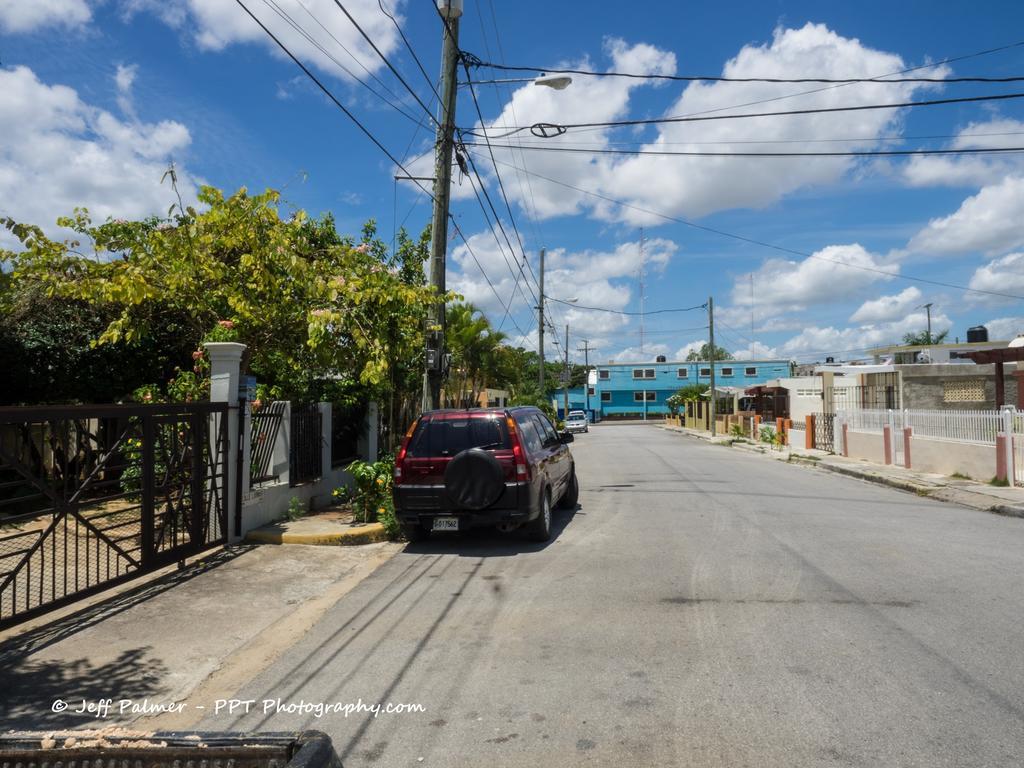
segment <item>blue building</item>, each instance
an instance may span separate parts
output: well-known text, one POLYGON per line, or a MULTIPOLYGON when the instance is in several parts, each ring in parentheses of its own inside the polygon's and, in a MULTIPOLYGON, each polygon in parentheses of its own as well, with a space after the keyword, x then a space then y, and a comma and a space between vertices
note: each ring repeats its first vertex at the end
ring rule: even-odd
MULTIPOLYGON (((706 361, 670 362, 661 359, 653 363, 611 363, 594 366, 590 373, 588 387, 571 389, 569 393, 569 410, 591 410, 596 419, 622 417, 641 417, 645 415, 667 415, 669 411, 666 401, 682 387, 695 383, 710 387, 711 363, 706 361)), ((770 380, 791 375, 791 366, 788 360, 732 360, 715 362, 716 388, 744 388, 764 383, 770 380)), ((557 396, 558 409, 561 413, 564 401, 560 392, 557 396)))

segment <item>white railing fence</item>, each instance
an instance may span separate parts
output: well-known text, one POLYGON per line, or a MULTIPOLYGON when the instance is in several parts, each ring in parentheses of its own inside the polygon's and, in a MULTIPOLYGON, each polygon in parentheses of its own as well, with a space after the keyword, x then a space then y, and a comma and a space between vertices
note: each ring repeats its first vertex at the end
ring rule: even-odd
MULTIPOLYGON (((846 422, 850 431, 881 433, 886 423, 892 427, 894 443, 898 436, 902 441, 902 432, 905 427, 913 427, 913 435, 930 439, 995 445, 997 434, 1004 429, 1004 417, 1002 411, 990 410, 886 410, 879 409, 841 411, 838 416, 846 422)), ((1014 412, 1011 418, 1014 426, 1014 432, 1024 438, 1024 413, 1014 412)))

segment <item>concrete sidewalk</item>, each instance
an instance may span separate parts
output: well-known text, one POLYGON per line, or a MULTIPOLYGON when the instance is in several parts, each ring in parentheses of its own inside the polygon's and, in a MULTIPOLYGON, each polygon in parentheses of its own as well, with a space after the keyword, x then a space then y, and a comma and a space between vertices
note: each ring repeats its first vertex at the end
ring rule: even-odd
POLYGON ((683 434, 717 444, 764 455, 777 460, 803 464, 820 469, 911 492, 918 495, 963 505, 974 509, 1005 515, 1024 518, 1024 488, 999 487, 943 475, 918 472, 894 465, 882 465, 835 455, 822 451, 791 446, 773 448, 763 443, 755 443, 721 435, 712 438, 709 433, 663 424, 665 430, 683 434))
POLYGON ((359 547, 232 547, 216 553, 188 567, 64 613, 11 629, 0 635, 0 687, 3 703, 2 729, 51 730, 106 725, 140 725, 165 729, 186 729, 214 710, 216 700, 230 698, 248 681, 295 644, 340 599, 404 546, 396 543, 377 543, 359 547), (179 709, 154 716, 150 712, 73 713, 84 701, 96 703, 108 699, 154 705, 180 705, 179 709), (57 700, 68 702, 67 711, 61 711, 57 700))

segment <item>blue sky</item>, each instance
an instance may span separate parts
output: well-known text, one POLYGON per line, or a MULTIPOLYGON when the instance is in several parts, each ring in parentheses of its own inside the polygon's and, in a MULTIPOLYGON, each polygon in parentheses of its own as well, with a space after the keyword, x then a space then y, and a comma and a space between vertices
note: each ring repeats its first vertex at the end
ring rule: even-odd
MULTIPOLYGON (((931 302, 935 328, 963 338, 969 326, 984 324, 1000 339, 1024 332, 1024 300, 962 291, 963 287, 1024 297, 1024 160, 1021 155, 896 158, 707 158, 570 154, 531 150, 530 144, 586 148, 753 151, 1024 146, 1024 100, 923 108, 573 131, 555 139, 494 139, 498 169, 534 273, 540 246, 548 248, 548 295, 621 312, 639 312, 640 226, 645 235, 645 345, 640 351, 640 318, 550 303, 548 315, 561 334, 569 323, 573 351, 586 337, 598 360, 681 356, 707 338, 703 313, 653 313, 702 304, 714 294, 718 342, 737 353, 797 359, 849 358, 925 326, 922 305, 931 302), (664 215, 797 251, 777 251, 663 219, 664 215), (949 287, 907 280, 907 276, 948 283, 949 287)), ((173 159, 187 197, 203 182, 230 189, 277 187, 291 206, 334 213, 341 231, 354 234, 371 217, 387 240, 398 222, 417 232, 429 221, 429 202, 407 183, 394 184, 395 167, 282 55, 233 0, 0 0, 0 214, 47 226, 79 204, 102 218, 166 212, 173 193, 159 178, 173 159)), ((1018 42, 1024 18, 1021 3, 943 4, 916 2, 699 4, 466 0, 460 47, 488 61, 664 74, 793 77, 872 77, 1018 42)), ((577 77, 564 92, 525 84, 476 86, 487 127, 552 122, 603 122, 717 110, 802 109, 1024 91, 1023 84, 856 85, 793 96, 816 87, 788 84, 681 83, 577 77), (736 105, 786 96, 757 108, 736 105)), ((389 88, 405 115, 378 99, 272 13, 267 0, 244 0, 415 175, 431 175, 432 134, 425 114, 331 0, 277 0, 277 5, 336 59, 378 89, 389 88)), ((457 173, 452 211, 492 286, 458 237, 450 240, 449 284, 476 303, 515 341, 536 345, 532 274, 524 281, 485 223, 469 182, 457 173)), ((431 90, 377 0, 345 0, 344 4, 432 110, 431 90)), ((441 26, 430 0, 386 2, 432 78, 439 69, 441 26)), ((1024 76, 1024 45, 921 71, 937 76, 1024 76)), ((469 147, 511 236, 512 229, 486 149, 469 147)), ((467 89, 460 88, 457 124, 481 130, 467 89)), ((514 75, 479 69, 477 80, 514 75)))

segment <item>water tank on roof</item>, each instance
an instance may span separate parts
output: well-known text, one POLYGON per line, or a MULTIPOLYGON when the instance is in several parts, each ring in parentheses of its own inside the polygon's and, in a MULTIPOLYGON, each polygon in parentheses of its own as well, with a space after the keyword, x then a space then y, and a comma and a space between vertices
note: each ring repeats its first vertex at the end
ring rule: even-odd
POLYGON ((986 327, 980 325, 967 329, 967 343, 988 342, 988 332, 986 327))
POLYGON ((662 355, 658 355, 656 358, 656 362, 658 363, 662 363, 666 362, 666 356, 662 355))

